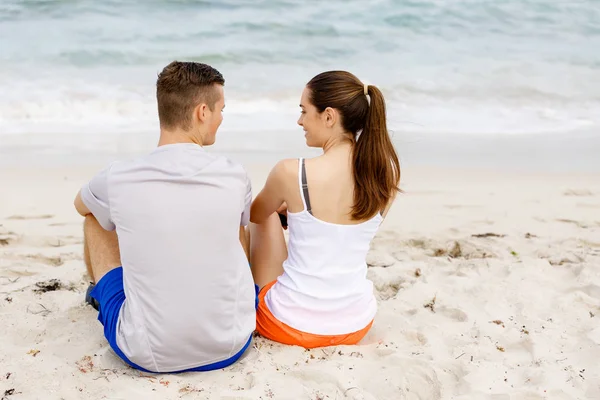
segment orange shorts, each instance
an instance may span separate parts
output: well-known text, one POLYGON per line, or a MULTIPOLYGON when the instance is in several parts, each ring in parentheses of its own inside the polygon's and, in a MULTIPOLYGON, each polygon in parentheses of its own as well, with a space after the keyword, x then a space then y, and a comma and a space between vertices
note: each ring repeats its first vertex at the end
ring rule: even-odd
POLYGON ((264 298, 269 289, 276 283, 276 280, 263 287, 259 293, 259 303, 257 311, 256 331, 262 336, 277 342, 289 345, 297 345, 306 348, 311 348, 324 347, 338 345, 353 345, 358 343, 367 333, 371 327, 373 322, 361 330, 349 334, 339 335, 320 335, 302 332, 291 327, 276 319, 267 307, 264 298))

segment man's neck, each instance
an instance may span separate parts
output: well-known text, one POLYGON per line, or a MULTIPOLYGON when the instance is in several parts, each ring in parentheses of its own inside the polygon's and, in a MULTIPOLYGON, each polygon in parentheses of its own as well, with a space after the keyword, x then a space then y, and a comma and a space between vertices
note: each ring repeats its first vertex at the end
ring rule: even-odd
POLYGON ((180 130, 169 131, 161 129, 160 136, 158 144, 159 148, 161 146, 173 144, 186 143, 196 144, 202 147, 203 145, 201 139, 197 137, 191 133, 186 131, 180 130))

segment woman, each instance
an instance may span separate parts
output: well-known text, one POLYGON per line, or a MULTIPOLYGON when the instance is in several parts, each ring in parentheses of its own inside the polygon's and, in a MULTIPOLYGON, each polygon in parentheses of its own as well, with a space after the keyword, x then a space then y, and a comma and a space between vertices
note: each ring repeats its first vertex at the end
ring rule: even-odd
POLYGON ((306 86, 301 97, 299 125, 304 128, 307 146, 323 148, 323 155, 310 159, 292 159, 280 161, 272 170, 262 191, 258 194, 251 207, 250 260, 255 283, 261 288, 257 313, 257 331, 263 336, 282 343, 310 348, 334 345, 356 344, 365 336, 372 324, 377 307, 372 284, 367 278, 366 256, 373 238, 398 191, 400 172, 399 161, 387 131, 384 97, 377 87, 363 84, 357 77, 345 71, 330 71, 315 76, 306 86), (277 212, 287 212, 289 227, 289 248, 285 242, 281 223, 277 212))

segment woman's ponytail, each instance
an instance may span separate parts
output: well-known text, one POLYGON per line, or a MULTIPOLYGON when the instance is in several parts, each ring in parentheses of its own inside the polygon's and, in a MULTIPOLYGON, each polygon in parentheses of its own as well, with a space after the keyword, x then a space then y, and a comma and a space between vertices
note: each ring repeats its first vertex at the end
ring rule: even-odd
POLYGON ((354 206, 352 212, 353 218, 359 220, 367 219, 384 210, 388 205, 395 194, 399 190, 400 168, 398 157, 387 130, 385 101, 382 93, 376 86, 368 85, 367 90, 370 101, 364 126, 357 139, 353 152, 353 171, 355 184, 354 197, 354 206))

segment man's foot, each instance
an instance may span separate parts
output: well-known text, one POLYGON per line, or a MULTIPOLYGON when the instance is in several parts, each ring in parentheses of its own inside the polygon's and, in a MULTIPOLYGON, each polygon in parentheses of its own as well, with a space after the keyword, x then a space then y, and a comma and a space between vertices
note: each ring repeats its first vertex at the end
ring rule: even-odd
POLYGON ((90 284, 86 292, 85 301, 93 307, 94 309, 99 310, 99 304, 96 299, 95 299, 91 297, 91 293, 95 285, 94 283, 90 283, 90 284))

